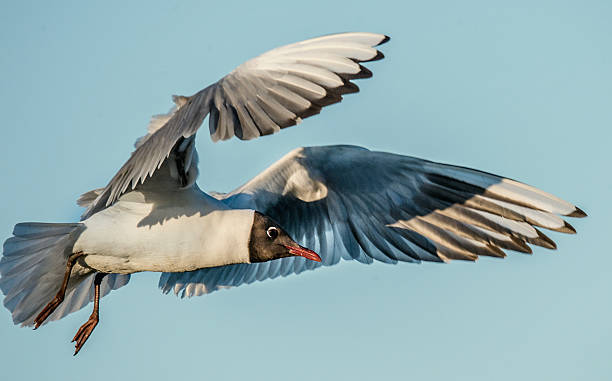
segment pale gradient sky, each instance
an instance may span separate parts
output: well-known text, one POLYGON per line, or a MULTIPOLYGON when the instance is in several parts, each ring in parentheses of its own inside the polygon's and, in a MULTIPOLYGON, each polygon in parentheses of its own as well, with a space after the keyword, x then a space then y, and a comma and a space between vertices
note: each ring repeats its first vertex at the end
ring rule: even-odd
POLYGON ((362 92, 279 134, 249 142, 234 141, 213 144, 204 132, 199 138, 201 188, 226 192, 245 181, 292 149, 300 145, 352 144, 471 167, 522 180, 575 203, 590 214, 588 219, 570 221, 578 230, 576 237, 552 233, 560 248, 554 253, 538 247, 531 256, 514 253, 504 260, 485 258, 476 263, 375 265, 351 263, 182 301, 157 289, 158 274, 136 274, 129 285, 101 300, 101 323, 76 359, 70 339, 90 314, 90 307, 36 331, 13 326, 7 309, 0 309, 0 378, 7 380, 105 380, 112 379, 305 380, 319 379, 450 380, 604 380, 612 373, 612 297, 610 234, 612 89, 612 2, 604 1, 448 1, 289 1, 223 2, 162 0, 134 2, 114 1, 4 1, 0 8, 0 102, 1 106, 0 151, 1 189, 0 238, 8 237, 14 224, 21 221, 67 222, 77 220, 81 210, 73 203, 80 193, 104 185, 127 158, 135 139, 143 134, 150 115, 168 110, 172 93, 189 95, 221 77, 246 59, 277 46, 328 33, 347 31, 370 31, 388 34, 393 38, 383 49, 387 59, 368 65, 375 78, 359 82, 362 92))

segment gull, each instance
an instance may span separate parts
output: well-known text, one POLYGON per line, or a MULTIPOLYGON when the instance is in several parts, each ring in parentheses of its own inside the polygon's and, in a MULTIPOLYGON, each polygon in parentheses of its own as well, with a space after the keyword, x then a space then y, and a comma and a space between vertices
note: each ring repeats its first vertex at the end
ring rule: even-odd
POLYGON ((105 187, 82 194, 77 203, 86 208, 79 223, 20 223, 15 226, 12 237, 5 241, 0 266, 0 289, 5 294, 4 303, 15 323, 36 328, 94 303, 92 314, 74 336, 76 356, 99 322, 99 298, 127 284, 132 273, 146 271, 161 272, 159 287, 165 292, 188 297, 337 264, 342 260, 384 263, 463 260, 474 261, 480 256, 505 257, 504 249, 531 254, 530 244, 554 249, 556 244, 538 228, 573 234, 576 230, 560 216, 583 217, 587 215, 575 205, 524 183, 480 171, 406 156, 343 145, 297 148, 242 186, 228 193, 204 192, 196 184, 198 160, 194 136, 207 116, 212 141, 226 140, 235 137, 246 140, 275 133, 321 111, 324 107, 342 101, 342 96, 360 90, 351 80, 371 77, 372 73, 360 63, 384 58, 376 47, 390 40, 386 35, 371 33, 346 33, 323 36, 274 49, 246 62, 215 83, 191 96, 172 96, 175 106, 166 114, 153 117, 146 135, 136 141, 135 151, 105 187))

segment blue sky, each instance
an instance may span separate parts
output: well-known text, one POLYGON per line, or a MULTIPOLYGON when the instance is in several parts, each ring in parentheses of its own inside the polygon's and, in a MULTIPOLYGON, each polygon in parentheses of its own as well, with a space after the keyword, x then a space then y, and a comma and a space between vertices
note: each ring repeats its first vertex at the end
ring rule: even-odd
POLYGON ((249 142, 233 141, 214 144, 202 133, 197 144, 201 159, 199 184, 204 190, 232 190, 298 145, 352 144, 471 167, 521 180, 575 203, 589 213, 588 219, 570 221, 578 230, 576 237, 551 233, 560 248, 554 253, 538 247, 531 256, 514 253, 504 260, 485 258, 476 263, 371 265, 353 263, 186 300, 163 294, 157 289, 158 274, 136 274, 128 286, 101 300, 101 323, 76 359, 69 340, 90 314, 90 307, 36 331, 13 326, 7 309, 0 310, 0 351, 3 379, 93 380, 104 379, 255 379, 278 380, 345 379, 428 380, 605 379, 611 372, 612 328, 610 228, 612 88, 612 53, 610 47, 612 2, 518 1, 382 1, 372 2, 312 0, 301 4, 286 1, 222 2, 164 0, 135 2, 104 1, 4 2, 0 7, 0 100, 3 125, 0 129, 1 210, 0 237, 9 237, 13 224, 22 221, 64 222, 77 220, 81 210, 73 203, 82 192, 104 185, 127 158, 134 140, 143 134, 150 116, 168 110, 171 94, 193 94, 251 57, 274 47, 323 34, 345 31, 370 31, 388 34, 393 38, 383 49, 387 59, 368 65, 375 78, 359 82, 362 92, 283 133, 249 142))

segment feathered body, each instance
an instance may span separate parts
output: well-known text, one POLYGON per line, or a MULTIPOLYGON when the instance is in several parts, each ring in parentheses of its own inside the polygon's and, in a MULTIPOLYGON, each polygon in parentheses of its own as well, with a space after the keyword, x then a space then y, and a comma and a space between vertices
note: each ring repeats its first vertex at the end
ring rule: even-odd
POLYGON ((214 141, 237 137, 244 140, 272 134, 295 124, 342 99, 342 95, 359 91, 351 80, 370 77, 372 73, 359 63, 383 58, 375 47, 389 40, 385 35, 366 33, 348 33, 321 37, 275 49, 239 66, 226 77, 190 97, 174 96, 175 107, 167 114, 154 116, 146 136, 138 139, 134 153, 105 187, 85 193, 77 202, 86 208, 80 223, 58 224, 25 223, 16 225, 13 237, 6 240, 0 266, 0 287, 16 324, 40 326, 43 322, 58 319, 94 301, 94 313, 76 335, 77 352, 96 325, 99 297, 128 283, 131 272, 161 271, 160 289, 183 296, 199 295, 225 288, 336 264, 342 259, 370 263, 376 260, 387 263, 428 261, 475 260, 480 256, 505 257, 505 250, 531 253, 530 244, 555 249, 555 244, 539 228, 570 234, 576 231, 560 216, 581 217, 587 215, 574 205, 548 193, 519 182, 476 170, 352 146, 308 147, 294 150, 250 181, 231 192, 205 194, 195 183, 198 174, 194 135, 208 114, 210 134, 214 141), (300 246, 293 239, 322 255, 300 246))

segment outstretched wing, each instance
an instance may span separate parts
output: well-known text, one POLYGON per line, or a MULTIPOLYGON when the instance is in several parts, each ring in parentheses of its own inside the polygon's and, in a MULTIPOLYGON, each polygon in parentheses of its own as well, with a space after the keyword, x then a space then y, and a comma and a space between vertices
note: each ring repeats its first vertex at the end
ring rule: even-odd
POLYGON ((358 87, 349 80, 370 77, 371 72, 358 63, 380 59, 384 56, 374 47, 387 41, 388 37, 380 34, 364 33, 343 33, 316 38, 274 49, 241 65, 219 81, 189 97, 174 97, 176 107, 167 114, 155 117, 149 128, 149 133, 138 141, 136 149, 128 160, 84 213, 85 218, 115 202, 120 195, 142 183, 156 171, 174 152, 176 164, 169 165, 169 171, 175 171, 178 186, 190 186, 194 180, 189 159, 193 154, 193 137, 206 116, 210 114, 209 121, 210 133, 213 141, 229 139, 233 136, 243 139, 251 139, 277 132, 281 129, 298 123, 304 118, 319 113, 323 107, 340 101, 343 94, 358 92, 358 87))
POLYGON ((250 207, 272 217, 299 243, 318 252, 323 261, 319 263, 296 257, 285 258, 264 263, 231 265, 181 273, 163 273, 160 279, 160 287, 165 292, 173 291, 184 296, 198 295, 224 288, 336 264, 342 259, 370 263, 377 260, 385 263, 431 261, 444 262, 454 259, 475 261, 479 256, 505 257, 505 250, 532 253, 529 244, 555 249, 555 243, 537 228, 542 228, 565 233, 575 233, 574 228, 558 216, 583 217, 584 213, 573 205, 543 191, 519 182, 476 170, 426 161, 421 159, 349 146, 298 148, 232 193, 216 196, 234 207, 250 207))

